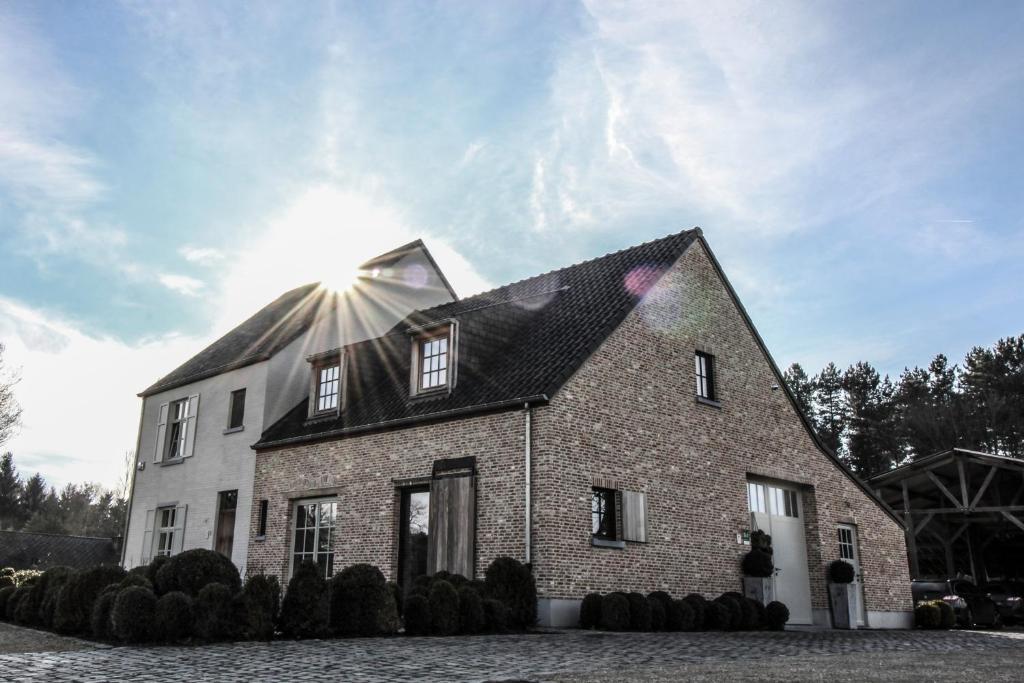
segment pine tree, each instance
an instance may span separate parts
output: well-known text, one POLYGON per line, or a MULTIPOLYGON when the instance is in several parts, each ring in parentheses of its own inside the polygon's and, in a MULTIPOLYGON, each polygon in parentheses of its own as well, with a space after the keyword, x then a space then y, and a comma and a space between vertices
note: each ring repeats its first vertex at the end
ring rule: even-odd
POLYGON ((843 435, 846 428, 847 410, 842 385, 842 376, 835 364, 830 362, 813 380, 813 393, 815 409, 814 425, 819 436, 829 449, 841 456, 843 452, 843 435))
POLYGON ((784 373, 784 380, 794 397, 799 408, 809 420, 814 421, 814 385, 800 364, 794 362, 784 373))
POLYGON ((22 523, 27 522, 41 507, 46 496, 46 488, 45 481, 38 472, 25 482, 23 488, 20 503, 20 515, 22 519, 22 523))
POLYGON ((847 369, 842 378, 842 386, 845 392, 849 415, 847 446, 847 459, 852 469, 863 476, 868 477, 889 469, 902 460, 896 435, 896 412, 893 399, 895 389, 888 377, 882 380, 875 369, 867 362, 859 362, 847 369))
POLYGON ((0 457, 0 529, 11 529, 19 525, 19 515, 22 484, 14 464, 12 453, 9 452, 0 457))

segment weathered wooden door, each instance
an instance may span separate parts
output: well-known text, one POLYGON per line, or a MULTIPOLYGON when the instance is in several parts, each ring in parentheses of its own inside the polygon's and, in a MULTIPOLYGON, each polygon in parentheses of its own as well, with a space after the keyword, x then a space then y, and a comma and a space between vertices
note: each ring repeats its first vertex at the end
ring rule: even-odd
POLYGON ((430 574, 443 570, 472 579, 474 575, 475 541, 475 505, 476 499, 475 474, 436 475, 431 481, 430 492, 428 547, 427 567, 430 574))

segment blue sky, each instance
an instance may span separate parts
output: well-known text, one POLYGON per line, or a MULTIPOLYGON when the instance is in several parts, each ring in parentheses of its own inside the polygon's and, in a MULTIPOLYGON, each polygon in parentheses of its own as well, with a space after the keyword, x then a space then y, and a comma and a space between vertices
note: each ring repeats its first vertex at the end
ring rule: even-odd
POLYGON ((25 428, 9 446, 26 472, 38 469, 51 481, 116 481, 123 452, 134 448, 139 390, 283 289, 350 269, 358 260, 416 237, 424 238, 460 292, 470 293, 700 224, 780 365, 799 360, 812 372, 831 359, 844 366, 862 358, 891 374, 943 352, 958 360, 972 346, 1023 332, 1024 182, 1020 122, 1024 120, 1024 6, 1014 3, 747 3, 468 2, 464 3, 25 3, 0 4, 0 333, 10 364, 21 367, 25 428))

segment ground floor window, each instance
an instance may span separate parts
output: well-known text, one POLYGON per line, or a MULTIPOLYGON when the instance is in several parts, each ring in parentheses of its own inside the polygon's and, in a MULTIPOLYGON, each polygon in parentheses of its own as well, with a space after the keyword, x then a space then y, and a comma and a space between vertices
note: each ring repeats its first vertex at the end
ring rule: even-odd
POLYGON ((616 492, 610 489, 594 487, 592 495, 592 531, 593 537, 604 540, 616 540, 617 536, 616 509, 616 492))
POLYGON ((170 556, 173 551, 175 529, 176 507, 166 507, 157 509, 157 530, 156 547, 154 551, 154 556, 170 556))
POLYGON ((320 565, 327 579, 333 575, 334 563, 335 531, 337 516, 337 503, 335 499, 298 501, 295 506, 294 538, 292 556, 292 571, 303 561, 312 561, 320 565))
POLYGON ((401 522, 399 538, 400 547, 399 556, 399 578, 404 591, 409 591, 417 577, 428 574, 429 523, 430 517, 430 486, 406 487, 400 490, 401 500, 401 522))

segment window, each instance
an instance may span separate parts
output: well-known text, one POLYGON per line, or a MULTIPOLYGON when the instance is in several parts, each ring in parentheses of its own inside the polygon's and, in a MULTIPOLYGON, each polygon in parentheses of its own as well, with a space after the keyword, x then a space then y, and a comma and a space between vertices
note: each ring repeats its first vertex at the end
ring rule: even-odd
POLYGON ((244 423, 244 417, 246 390, 244 388, 232 392, 230 397, 228 429, 239 429, 243 427, 244 423))
POLYGON ((853 533, 852 529, 848 527, 838 527, 840 558, 844 560, 853 561, 855 556, 853 533))
POLYGON ((258 528, 257 537, 266 537, 268 509, 268 500, 263 498, 260 502, 257 528, 258 528))
POLYGON ((237 490, 220 492, 218 496, 218 514, 215 533, 215 547, 216 551, 227 557, 231 558, 233 547, 233 542, 237 503, 237 490))
POLYGON ((168 432, 165 460, 171 460, 183 457, 185 453, 186 439, 188 422, 189 402, 187 398, 170 403, 168 432))
POLYGON ((751 512, 758 513, 767 513, 778 516, 782 516, 795 518, 799 517, 797 491, 756 482, 748 482, 748 505, 751 512))
POLYGON ((613 541, 617 539, 616 504, 616 492, 610 489, 600 488, 594 488, 592 498, 592 534, 594 538, 613 541))
POLYGON ((156 533, 156 547, 154 551, 154 556, 170 556, 172 552, 174 540, 176 515, 176 508, 172 507, 157 508, 156 522, 157 526, 156 533))
POLYGON ((335 528, 337 516, 337 502, 333 499, 314 501, 299 501, 295 508, 295 516, 294 539, 292 557, 292 571, 302 562, 307 560, 315 562, 320 566, 326 578, 330 578, 333 573, 334 560, 335 528))
POLYGON ((438 338, 424 340, 420 341, 420 390, 428 390, 447 386, 448 356, 448 336, 438 338))
POLYGON ((334 364, 335 365, 324 366, 319 368, 317 374, 317 383, 316 412, 320 413, 337 409, 339 396, 340 374, 340 365, 334 364))
POLYGON ((695 355, 696 395, 700 398, 715 401, 714 370, 714 356, 705 352, 697 351, 695 355))

